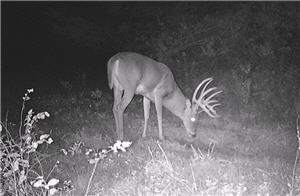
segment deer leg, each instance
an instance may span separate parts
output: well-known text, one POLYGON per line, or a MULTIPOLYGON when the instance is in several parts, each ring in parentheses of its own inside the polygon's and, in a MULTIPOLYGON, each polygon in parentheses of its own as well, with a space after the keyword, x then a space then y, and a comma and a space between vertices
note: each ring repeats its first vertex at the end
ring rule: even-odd
POLYGON ((119 138, 121 141, 124 137, 123 124, 123 117, 124 111, 128 105, 131 101, 134 95, 134 92, 128 91, 129 90, 124 90, 124 94, 122 98, 121 102, 118 107, 118 113, 119 127, 120 129, 119 134, 119 138))
POLYGON ((157 115, 158 122, 159 134, 159 139, 164 140, 164 137, 162 129, 162 97, 160 95, 156 95, 155 98, 155 104, 157 115))
POLYGON ((120 135, 124 135, 119 133, 123 132, 123 127, 121 127, 120 119, 119 115, 120 116, 119 112, 120 110, 120 105, 123 92, 123 90, 119 89, 116 87, 114 87, 114 101, 113 110, 115 122, 116 128, 116 132, 119 140, 120 139, 124 139, 120 137, 122 136, 120 135))
POLYGON ((142 137, 145 138, 146 136, 146 132, 148 124, 149 115, 150 109, 150 100, 148 98, 144 97, 143 96, 143 100, 144 116, 144 127, 142 137))

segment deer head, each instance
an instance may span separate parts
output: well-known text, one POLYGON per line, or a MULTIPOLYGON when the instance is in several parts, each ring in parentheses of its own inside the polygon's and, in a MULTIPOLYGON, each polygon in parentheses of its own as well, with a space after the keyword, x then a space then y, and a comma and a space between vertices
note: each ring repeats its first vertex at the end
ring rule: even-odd
POLYGON ((199 113, 203 112, 207 113, 210 117, 215 118, 219 117, 215 109, 215 107, 221 105, 216 99, 212 99, 217 95, 219 94, 223 91, 212 92, 217 89, 216 87, 212 87, 207 89, 208 85, 213 81, 213 78, 208 78, 204 80, 197 86, 193 94, 192 101, 192 102, 188 99, 186 99, 186 105, 183 117, 182 119, 187 132, 189 136, 194 137, 196 136, 195 125, 197 121, 199 113), (199 96, 197 98, 197 95, 201 88, 203 88, 202 89, 199 96))

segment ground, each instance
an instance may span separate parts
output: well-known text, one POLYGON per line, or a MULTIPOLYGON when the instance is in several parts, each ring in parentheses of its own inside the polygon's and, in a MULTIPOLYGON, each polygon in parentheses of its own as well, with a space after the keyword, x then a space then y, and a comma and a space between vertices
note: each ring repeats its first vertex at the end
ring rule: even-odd
MULTIPOLYGON (((61 193, 65 195, 84 195, 87 191, 89 195, 286 195, 291 194, 292 179, 294 162, 296 157, 297 143, 296 125, 285 125, 273 123, 260 123, 256 120, 246 119, 250 117, 241 114, 239 120, 235 120, 229 115, 224 115, 217 119, 212 119, 201 113, 197 127, 197 138, 188 137, 180 120, 165 109, 163 115, 163 127, 166 140, 162 141, 158 139, 158 130, 155 110, 152 105, 148 130, 146 138, 141 138, 143 126, 143 118, 142 97, 135 97, 127 109, 124 118, 125 140, 133 143, 124 151, 110 152, 101 157, 97 165, 89 163, 92 158, 84 153, 89 149, 101 151, 116 143, 113 114, 111 110, 113 101, 110 93, 104 93, 99 97, 91 96, 91 91, 80 94, 42 96, 28 102, 28 108, 33 107, 36 112, 45 111, 50 112, 50 117, 39 122, 35 130, 38 134, 49 133, 54 140, 52 144, 42 146, 37 149, 44 156, 41 162, 45 174, 49 173, 58 160, 57 167, 51 172, 51 176, 61 180, 59 186, 63 186, 61 182, 71 180, 73 187, 61 193), (90 179, 90 188, 86 188, 90 179)), ((294 183, 294 195, 300 194, 300 178, 298 169, 294 183)))

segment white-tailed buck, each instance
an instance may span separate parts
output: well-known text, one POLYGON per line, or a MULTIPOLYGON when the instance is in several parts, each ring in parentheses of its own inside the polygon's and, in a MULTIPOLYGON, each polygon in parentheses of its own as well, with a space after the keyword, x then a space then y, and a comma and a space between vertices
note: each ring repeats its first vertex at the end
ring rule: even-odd
POLYGON ((159 138, 164 139, 162 128, 162 106, 164 106, 183 121, 183 123, 189 136, 195 136, 196 134, 194 125, 199 108, 206 112, 209 116, 214 117, 218 116, 214 108, 219 105, 218 101, 212 98, 223 91, 211 92, 216 90, 216 87, 206 89, 209 84, 213 79, 212 78, 208 78, 202 81, 197 87, 193 95, 192 101, 185 97, 174 80, 171 70, 164 64, 156 61, 150 58, 137 53, 129 52, 122 52, 111 57, 107 64, 108 80, 109 86, 114 92, 114 101, 113 110, 118 138, 119 139, 123 139, 123 115, 124 111, 133 98, 135 94, 143 95, 144 116, 145 122, 142 136, 145 137, 148 123, 150 106, 150 101, 154 102, 156 108, 159 132, 159 138), (197 97, 197 93, 202 86, 203 88, 198 98, 197 97), (207 94, 212 93, 211 96, 207 94))

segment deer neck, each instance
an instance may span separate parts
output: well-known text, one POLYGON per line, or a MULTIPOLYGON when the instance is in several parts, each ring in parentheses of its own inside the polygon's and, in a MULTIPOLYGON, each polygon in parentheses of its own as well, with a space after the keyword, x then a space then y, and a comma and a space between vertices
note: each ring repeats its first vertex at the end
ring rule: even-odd
POLYGON ((169 95, 169 96, 164 99, 163 104, 165 107, 175 115, 182 119, 183 119, 184 115, 184 113, 186 106, 186 99, 187 99, 183 94, 179 88, 180 87, 176 87, 176 88, 173 92, 173 93, 169 95))

